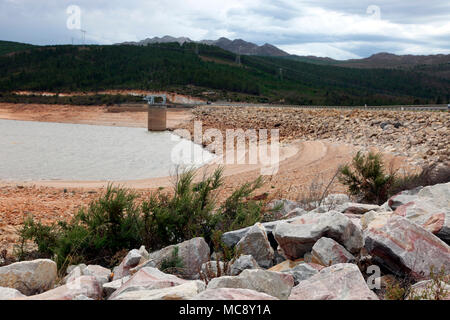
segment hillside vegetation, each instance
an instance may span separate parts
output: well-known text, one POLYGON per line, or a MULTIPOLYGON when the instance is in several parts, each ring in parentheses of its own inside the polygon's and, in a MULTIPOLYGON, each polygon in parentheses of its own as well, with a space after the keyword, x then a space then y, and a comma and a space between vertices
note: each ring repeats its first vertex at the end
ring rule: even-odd
POLYGON ((8 54, 25 50, 33 47, 32 45, 28 44, 14 42, 6 41, 1 41, 0 39, 0 56, 8 54))
POLYGON ((450 80, 434 77, 417 71, 378 69, 358 69, 324 65, 319 65, 275 57, 241 56, 241 66, 236 63, 236 55, 215 46, 198 45, 198 55, 195 44, 168 43, 145 46, 116 45, 112 46, 57 46, 33 47, 29 50, 9 55, 0 56, 0 93, 4 94, 17 90, 25 90, 65 92, 92 91, 111 89, 171 90, 183 93, 192 92, 193 86, 198 94, 206 90, 212 90, 221 95, 216 95, 216 99, 225 98, 234 100, 258 102, 283 102, 291 104, 325 104, 329 105, 398 104, 443 103, 450 98, 450 80))

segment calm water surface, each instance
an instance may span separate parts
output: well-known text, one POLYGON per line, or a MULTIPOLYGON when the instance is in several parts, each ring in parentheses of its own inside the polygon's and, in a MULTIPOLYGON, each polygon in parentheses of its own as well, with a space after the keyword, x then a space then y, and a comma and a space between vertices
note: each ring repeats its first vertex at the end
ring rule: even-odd
POLYGON ((52 123, 8 120, 0 120, 0 180, 115 180, 129 180, 168 176, 174 173, 177 166, 186 167, 198 167, 212 160, 215 156, 190 141, 181 139, 170 132, 149 132, 144 128, 134 128, 52 123))

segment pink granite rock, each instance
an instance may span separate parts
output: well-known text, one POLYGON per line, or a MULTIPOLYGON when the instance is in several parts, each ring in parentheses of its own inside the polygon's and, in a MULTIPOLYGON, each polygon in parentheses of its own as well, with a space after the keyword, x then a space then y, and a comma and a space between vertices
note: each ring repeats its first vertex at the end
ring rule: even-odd
POLYGON ((258 269, 252 269, 254 270, 246 269, 238 276, 225 276, 212 279, 207 286, 208 289, 227 288, 234 288, 249 289, 268 294, 281 299, 287 299, 294 284, 293 276, 289 274, 258 269))
POLYGON ((109 299, 113 299, 119 295, 124 292, 143 290, 158 289, 176 286, 187 282, 187 280, 182 279, 170 274, 166 274, 155 268, 150 267, 146 267, 141 269, 137 272, 126 282, 122 286, 112 293, 109 299))
POLYGON ((344 246, 349 252, 356 253, 363 247, 363 238, 361 228, 355 224, 347 217, 342 213, 335 211, 321 213, 309 213, 301 217, 290 223, 286 223, 278 224, 273 232, 276 240, 287 258, 291 260, 302 258, 304 254, 310 252, 316 241, 323 237, 328 237, 333 239, 344 246))
POLYGON ((413 201, 409 202, 398 207, 394 212, 395 215, 404 217, 419 225, 440 238, 446 241, 450 241, 450 208, 437 206, 431 199, 419 198, 418 197, 413 201))
POLYGON ((323 269, 318 273, 307 279, 302 281, 295 287, 292 290, 289 300, 378 300, 378 297, 368 287, 358 267, 354 264, 347 264, 343 263, 334 265, 323 269))
POLYGON ((160 268, 163 261, 171 258, 175 247, 178 247, 178 255, 182 261, 184 266, 183 271, 184 277, 187 279, 198 279, 202 264, 210 260, 210 249, 204 238, 198 237, 183 242, 176 245, 172 245, 151 253, 149 259, 155 261, 156 267, 160 268))
POLYGON ((346 249, 334 240, 330 238, 323 237, 316 242, 313 247, 311 252, 312 256, 312 262, 325 266, 329 266, 334 264, 343 263, 354 263, 356 259, 353 255, 349 253, 346 249))
POLYGON ((94 276, 82 276, 69 282, 64 285, 37 295, 31 296, 24 298, 17 298, 20 300, 72 300, 81 295, 91 299, 98 300, 102 298, 102 289, 100 284, 94 276))
POLYGON ((252 300, 279 300, 272 296, 265 293, 259 292, 254 290, 238 288, 218 288, 214 289, 208 289, 193 297, 191 300, 252 300))
POLYGON ((450 274, 450 247, 444 242, 430 232, 407 219, 397 216, 393 216, 387 220, 383 220, 378 223, 371 223, 365 233, 365 247, 376 263, 382 265, 394 273, 399 274, 406 274, 418 279, 429 276, 432 266, 437 270, 444 266, 446 272, 450 274))
POLYGON ((260 223, 257 223, 249 229, 244 237, 243 236, 236 246, 236 251, 244 255, 251 255, 255 259, 259 266, 266 268, 270 268, 273 264, 274 255, 274 251, 268 239, 264 226, 260 223))

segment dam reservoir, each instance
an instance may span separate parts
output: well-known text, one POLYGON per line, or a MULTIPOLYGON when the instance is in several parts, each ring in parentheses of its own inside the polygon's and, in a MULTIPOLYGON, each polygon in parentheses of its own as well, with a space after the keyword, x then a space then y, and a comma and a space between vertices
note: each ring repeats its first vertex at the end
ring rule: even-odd
POLYGON ((168 176, 175 174, 177 168, 190 168, 199 167, 213 160, 215 156, 201 147, 170 132, 149 132, 144 128, 114 127, 106 126, 26 121, 0 120, 0 180, 20 181, 61 180, 93 181, 97 180, 114 181, 133 180, 168 176))

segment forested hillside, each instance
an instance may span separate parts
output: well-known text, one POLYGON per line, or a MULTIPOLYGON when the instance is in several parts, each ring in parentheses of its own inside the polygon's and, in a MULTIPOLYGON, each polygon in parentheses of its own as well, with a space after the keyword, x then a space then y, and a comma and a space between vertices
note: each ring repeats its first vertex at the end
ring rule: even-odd
POLYGON ((32 47, 34 47, 30 44, 18 43, 19 42, 2 41, 0 39, 0 56, 3 55, 28 49, 32 47))
POLYGON ((69 91, 95 91, 109 89, 125 89, 174 90, 183 92, 195 88, 223 93, 222 97, 238 96, 240 100, 279 102, 303 104, 356 105, 366 104, 398 104, 433 103, 450 99, 450 81, 414 71, 379 69, 356 69, 314 64, 274 57, 242 56, 240 66, 236 61, 236 55, 215 46, 171 43, 169 44, 155 44, 143 47, 126 45, 100 46, 57 46, 33 47, 25 51, 0 56, 0 90, 3 95, 16 90, 27 90, 60 92, 69 91))

